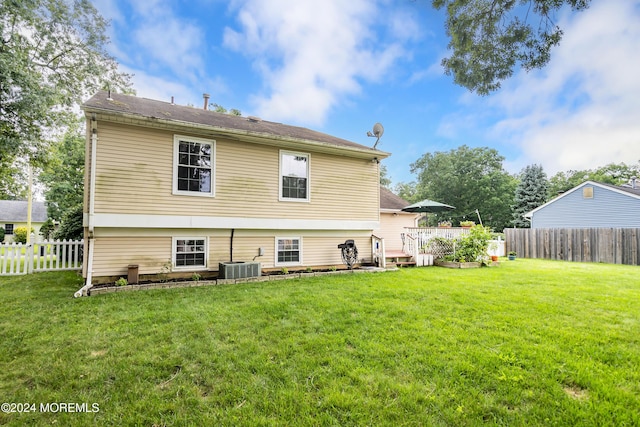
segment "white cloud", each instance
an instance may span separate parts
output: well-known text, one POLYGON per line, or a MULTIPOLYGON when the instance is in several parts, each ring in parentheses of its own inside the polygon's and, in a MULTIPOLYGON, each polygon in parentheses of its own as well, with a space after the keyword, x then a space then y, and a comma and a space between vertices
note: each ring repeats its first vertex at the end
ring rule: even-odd
POLYGON ((196 26, 172 17, 163 16, 146 23, 135 31, 135 39, 147 56, 158 63, 158 67, 164 67, 172 69, 176 74, 194 81, 202 74, 203 65, 202 50, 203 31, 196 26))
POLYGON ((174 10, 176 6, 175 2, 163 0, 130 1, 104 0, 96 0, 96 6, 103 16, 112 21, 109 33, 112 40, 110 51, 122 64, 131 68, 142 69, 157 76, 166 76, 170 73, 181 80, 199 84, 206 77, 203 48, 206 32, 195 22, 182 17, 174 10))
POLYGON ((566 16, 559 25, 566 31, 560 45, 552 54, 552 60, 545 69, 527 74, 522 72, 511 81, 490 102, 507 116, 493 128, 495 138, 507 139, 521 146, 522 156, 516 163, 538 163, 543 165, 548 174, 571 169, 591 169, 610 163, 634 163, 640 160, 640 58, 637 51, 640 44, 640 1, 610 0, 605 2, 594 2, 589 10, 566 16))
MULTIPOLYGON (((331 108, 347 96, 360 93, 362 86, 361 81, 376 82, 386 75, 394 63, 405 54, 401 44, 403 37, 414 37, 409 30, 399 34, 397 19, 389 19, 391 39, 386 41, 378 40, 374 27, 382 22, 376 4, 365 0, 352 0, 348 2, 337 0, 312 1, 264 0, 249 0, 240 6, 238 17, 240 30, 225 28, 224 46, 247 55, 253 60, 253 65, 265 80, 265 92, 252 98, 258 114, 269 119, 318 125, 322 124, 331 108)), ((408 30, 414 24, 410 17, 404 16, 408 30)))

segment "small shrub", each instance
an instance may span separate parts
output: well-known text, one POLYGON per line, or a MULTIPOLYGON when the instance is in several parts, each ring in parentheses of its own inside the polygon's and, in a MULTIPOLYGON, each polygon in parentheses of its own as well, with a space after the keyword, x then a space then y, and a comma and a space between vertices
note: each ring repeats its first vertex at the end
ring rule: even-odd
POLYGON ((481 262, 487 264, 490 259, 487 253, 491 233, 489 228, 479 225, 472 227, 467 235, 458 240, 448 239, 438 242, 438 246, 444 246, 448 242, 454 250, 451 252, 443 252, 444 259, 448 261, 463 262, 481 262))
MULTIPOLYGON (((28 233, 27 231, 27 227, 18 227, 14 229, 14 242, 17 243, 21 243, 25 244, 27 241, 27 237, 28 233)), ((31 228, 31 233, 33 233, 35 229, 31 228)))
POLYGON ((164 283, 168 281, 168 276, 171 271, 172 267, 172 263, 170 259, 163 264, 162 265, 159 274, 158 272, 158 277, 160 281, 160 282, 164 283))
POLYGON ((6 233, 4 228, 2 227, 0 227, 0 243, 4 242, 5 233, 6 233))
POLYGON ((331 265, 330 270, 335 272, 337 269, 337 267, 336 266, 332 266, 331 265))
POLYGON ((122 277, 115 281, 115 285, 118 286, 124 286, 128 285, 128 282, 126 278, 122 277))
POLYGON ((311 273, 313 271, 311 267, 307 267, 305 271, 308 273, 311 273))
POLYGON ((191 277, 192 280, 198 282, 196 281, 200 281, 202 277, 201 275, 197 273, 193 273, 191 277))
POLYGON ((488 257, 487 252, 489 241, 491 237, 491 233, 490 228, 478 225, 471 228, 468 234, 461 239, 457 245, 455 255, 456 261, 463 262, 472 262, 477 261, 484 262, 488 257))
POLYGON ((284 274, 288 274, 289 272, 287 267, 282 267, 281 269, 281 273, 284 274))

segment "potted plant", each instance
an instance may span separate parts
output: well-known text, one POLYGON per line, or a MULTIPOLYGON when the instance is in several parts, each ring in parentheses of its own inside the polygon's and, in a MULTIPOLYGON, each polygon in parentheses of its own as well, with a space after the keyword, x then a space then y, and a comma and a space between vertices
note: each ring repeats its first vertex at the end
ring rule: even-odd
POLYGON ((450 228, 452 225, 451 221, 442 221, 438 223, 438 227, 445 228, 450 228))
POLYGON ((516 259, 516 255, 517 255, 515 251, 510 251, 508 254, 508 258, 511 262, 512 261, 516 259))
POLYGON ((470 228, 476 225, 474 221, 470 221, 469 220, 465 221, 460 221, 460 227, 466 228, 470 228))

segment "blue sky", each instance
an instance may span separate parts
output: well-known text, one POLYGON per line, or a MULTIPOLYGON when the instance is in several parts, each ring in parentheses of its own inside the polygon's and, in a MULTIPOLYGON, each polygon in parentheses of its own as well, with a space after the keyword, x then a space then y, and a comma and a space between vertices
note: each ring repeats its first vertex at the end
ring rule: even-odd
POLYGON ((445 76, 439 62, 448 53, 443 13, 433 10, 430 0, 297 0, 142 0, 94 0, 95 7, 111 22, 109 50, 125 72, 131 73, 138 96, 169 101, 173 95, 177 104, 202 106, 202 93, 210 93, 212 102, 268 120, 307 127, 372 147, 376 139, 365 136, 377 121, 386 129, 378 148, 393 154, 384 162, 394 183, 413 181, 409 166, 426 152, 447 151, 462 145, 494 148, 506 158, 505 169, 515 174, 528 164, 541 164, 549 176, 559 171, 594 168, 611 162, 633 164, 640 161, 640 0, 594 0, 589 10, 576 14, 563 9, 555 18, 564 31, 563 43, 553 51, 551 62, 542 70, 519 72, 493 95, 481 97, 455 85, 451 77, 445 76))

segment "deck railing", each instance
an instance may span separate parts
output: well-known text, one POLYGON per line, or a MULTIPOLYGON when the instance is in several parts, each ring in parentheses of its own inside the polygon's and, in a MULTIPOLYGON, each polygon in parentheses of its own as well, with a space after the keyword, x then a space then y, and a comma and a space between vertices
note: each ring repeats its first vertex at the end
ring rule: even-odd
POLYGON ((457 227, 405 227, 405 246, 410 237, 415 240, 418 250, 423 254, 429 240, 435 237, 440 237, 450 239, 454 239, 459 238, 469 233, 469 228, 457 227))

